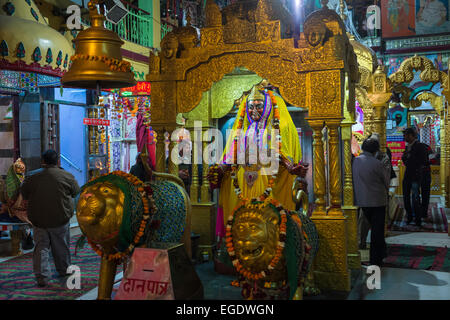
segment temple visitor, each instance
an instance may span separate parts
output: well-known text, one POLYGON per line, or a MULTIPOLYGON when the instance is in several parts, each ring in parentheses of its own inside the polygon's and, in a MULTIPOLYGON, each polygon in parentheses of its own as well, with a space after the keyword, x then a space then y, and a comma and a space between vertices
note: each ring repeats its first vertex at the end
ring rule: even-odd
POLYGON ((403 192, 404 206, 407 213, 407 224, 411 223, 414 219, 416 226, 421 226, 422 217, 426 216, 428 207, 430 190, 429 188, 431 181, 429 157, 429 146, 418 141, 417 137, 417 133, 415 129, 410 127, 403 131, 404 138, 407 146, 402 156, 402 160, 406 168, 402 183, 403 185, 403 192), (420 198, 420 190, 422 187, 422 201, 420 198))
POLYGON ((371 229, 370 264, 381 266, 383 260, 386 255, 386 245, 384 235, 385 213, 388 197, 390 171, 375 157, 379 149, 379 143, 376 139, 370 138, 364 141, 362 145, 363 153, 354 159, 352 169, 355 194, 355 205, 362 208, 363 213, 369 222, 371 229))
POLYGON ((58 154, 53 150, 47 150, 42 154, 41 163, 42 168, 36 171, 31 175, 26 177, 21 188, 21 193, 24 199, 28 201, 28 218, 32 222, 35 245, 33 256, 33 270, 39 287, 46 287, 50 276, 49 253, 51 249, 55 266, 61 280, 65 280, 67 268, 71 265, 71 260, 69 247, 70 239, 70 219, 74 214, 73 198, 78 194, 80 189, 73 175, 58 166, 58 154))
MULTIPOLYGON (((366 249, 366 241, 369 230, 370 230, 370 226, 369 222, 361 210, 359 210, 358 221, 358 227, 359 249, 366 249)), ((376 153, 375 157, 382 162, 385 167, 390 173, 390 180, 396 178, 396 175, 392 165, 392 154, 389 148, 386 146, 386 154, 380 150, 376 153)), ((372 133, 371 138, 376 140, 380 142, 379 133, 372 133)), ((387 206, 387 211, 389 211, 388 204, 387 206)), ((388 196, 389 198, 389 193, 388 196)))
POLYGON ((136 157, 136 161, 134 165, 132 166, 129 173, 135 176, 139 179, 144 182, 148 180, 149 180, 143 163, 141 157, 141 153, 138 153, 136 157))
POLYGON ((430 200, 431 182, 431 161, 430 157, 433 152, 430 146, 422 142, 426 148, 427 156, 425 159, 425 163, 421 172, 423 175, 421 180, 420 191, 422 203, 421 202, 422 210, 422 219, 428 219, 428 208, 430 200))

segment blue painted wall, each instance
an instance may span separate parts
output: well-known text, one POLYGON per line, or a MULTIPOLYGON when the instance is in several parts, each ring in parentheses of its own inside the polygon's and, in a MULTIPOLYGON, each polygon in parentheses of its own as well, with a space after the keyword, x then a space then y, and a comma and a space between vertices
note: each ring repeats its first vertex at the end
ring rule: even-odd
MULTIPOLYGON (((85 118, 86 109, 84 107, 60 104, 60 139, 61 161, 61 166, 66 170, 73 174, 80 186, 86 183, 87 171, 86 149, 85 146, 86 140, 85 129, 85 125, 83 125, 83 118, 85 118), (77 168, 69 164, 64 158, 65 157, 71 161, 77 168)), ((55 91, 55 99, 80 103, 86 103, 86 90, 80 89, 74 89, 64 88, 63 95, 60 95, 60 90, 58 87, 55 91)))

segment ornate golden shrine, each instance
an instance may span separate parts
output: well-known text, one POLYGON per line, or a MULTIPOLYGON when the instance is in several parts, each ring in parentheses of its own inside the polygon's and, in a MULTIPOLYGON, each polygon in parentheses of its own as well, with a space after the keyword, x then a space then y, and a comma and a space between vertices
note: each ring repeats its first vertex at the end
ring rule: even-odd
MULTIPOLYGON (((354 104, 347 103, 345 92, 347 86, 351 102, 354 92, 354 87, 359 77, 356 57, 345 31, 342 20, 334 11, 327 9, 326 1, 322 1, 324 9, 312 13, 305 21, 303 34, 294 34, 292 21, 283 18, 283 9, 277 1, 262 0, 247 2, 238 2, 222 10, 212 1, 208 1, 206 9, 206 26, 200 30, 200 40, 195 29, 189 26, 178 28, 165 36, 161 44, 162 51, 159 56, 150 55, 150 69, 147 80, 152 82, 152 126, 160 138, 166 131, 171 132, 176 129, 176 115, 193 110, 200 102, 204 93, 236 67, 244 67, 278 87, 283 98, 290 104, 308 109, 308 121, 314 132, 314 161, 313 168, 315 201, 316 207, 312 216, 319 232, 321 243, 314 267, 317 284, 321 289, 350 290, 350 277, 348 261, 347 219, 343 211, 341 198, 342 194, 339 129, 344 118, 344 107, 354 113, 354 104), (329 158, 334 160, 325 164, 322 131, 325 127, 328 131, 329 143, 329 158), (330 194, 330 205, 325 200, 326 189, 330 194), (329 170, 329 181, 324 177, 327 169, 329 170)), ((157 171, 165 171, 164 139, 157 139, 157 171)), ((169 173, 177 173, 177 166, 169 159, 169 173)), ((169 155, 176 143, 170 143, 169 155)), ((345 151, 350 154, 350 148, 345 151)))

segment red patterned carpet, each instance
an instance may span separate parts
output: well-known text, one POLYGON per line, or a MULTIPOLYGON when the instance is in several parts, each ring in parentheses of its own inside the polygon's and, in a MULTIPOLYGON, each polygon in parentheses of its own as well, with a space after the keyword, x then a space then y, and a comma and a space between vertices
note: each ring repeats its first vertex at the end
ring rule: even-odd
POLYGON ((422 226, 420 227, 415 226, 415 224, 407 224, 407 215, 405 209, 404 211, 403 202, 399 200, 396 207, 394 216, 389 226, 389 230, 394 231, 426 232, 431 232, 448 233, 448 224, 446 215, 444 207, 439 203, 430 203, 428 210, 428 216, 426 220, 422 220, 422 226))
MULTIPOLYGON (((36 283, 32 269, 32 252, 0 263, 0 300, 73 300, 83 295, 97 286, 98 277, 98 273, 100 266, 100 257, 86 244, 84 248, 77 251, 77 256, 74 255, 75 251, 75 244, 79 236, 76 236, 71 239, 72 264, 80 267, 81 275, 81 288, 70 290, 60 284, 57 279, 51 279, 48 286, 43 288, 39 288, 36 283)), ((53 276, 57 275, 52 259, 51 262, 53 276)))
POLYGON ((391 267, 426 270, 446 272, 450 272, 450 250, 446 247, 438 247, 418 246, 395 244, 388 244, 388 256, 384 261, 383 266, 387 267, 391 267))

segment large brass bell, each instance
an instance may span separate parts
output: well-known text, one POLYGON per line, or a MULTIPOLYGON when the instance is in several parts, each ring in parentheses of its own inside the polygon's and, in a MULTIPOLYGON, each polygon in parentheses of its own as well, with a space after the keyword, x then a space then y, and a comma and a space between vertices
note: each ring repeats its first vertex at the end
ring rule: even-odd
POLYGON ((70 68, 63 76, 61 80, 63 86, 90 89, 107 89, 127 87, 136 85, 130 63, 123 60, 120 49, 124 43, 115 32, 109 30, 104 27, 105 17, 97 11, 96 3, 99 1, 90 1, 88 5, 91 22, 91 27, 80 32, 74 41, 76 46, 76 50, 75 55, 71 57, 72 64, 70 68))

